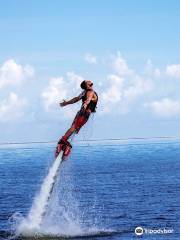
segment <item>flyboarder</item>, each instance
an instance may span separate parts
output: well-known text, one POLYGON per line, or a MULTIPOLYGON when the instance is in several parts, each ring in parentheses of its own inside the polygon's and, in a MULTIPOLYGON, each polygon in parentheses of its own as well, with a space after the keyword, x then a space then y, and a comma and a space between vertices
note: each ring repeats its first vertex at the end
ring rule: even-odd
POLYGON ((93 89, 93 82, 89 80, 84 80, 80 85, 80 86, 83 90, 79 96, 75 97, 68 101, 63 100, 63 102, 60 102, 60 106, 63 107, 70 104, 73 104, 81 100, 82 100, 82 104, 81 108, 77 113, 70 128, 67 130, 63 137, 59 140, 56 149, 55 156, 56 158, 62 149, 63 152, 63 158, 64 158, 69 155, 70 151, 72 147, 68 140, 72 134, 76 133, 77 134, 81 128, 88 120, 91 114, 92 113, 96 112, 96 108, 98 100, 98 96, 96 92, 93 89))

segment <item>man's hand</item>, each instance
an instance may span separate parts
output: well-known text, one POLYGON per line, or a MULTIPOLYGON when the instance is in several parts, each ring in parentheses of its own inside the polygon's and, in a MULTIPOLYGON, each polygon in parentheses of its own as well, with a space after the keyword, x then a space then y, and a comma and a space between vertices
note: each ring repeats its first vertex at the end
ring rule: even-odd
POLYGON ((60 106, 63 107, 67 105, 68 104, 67 101, 63 100, 64 101, 60 102, 60 106))

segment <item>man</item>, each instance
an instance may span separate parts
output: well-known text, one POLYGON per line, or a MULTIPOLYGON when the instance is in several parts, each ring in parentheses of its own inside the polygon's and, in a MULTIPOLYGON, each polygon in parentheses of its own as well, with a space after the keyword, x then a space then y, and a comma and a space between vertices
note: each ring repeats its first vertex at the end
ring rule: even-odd
POLYGON ((96 111, 96 106, 98 101, 98 97, 97 93, 93 90, 93 83, 89 80, 84 80, 80 85, 80 86, 83 90, 83 91, 79 96, 75 97, 68 101, 64 101, 60 103, 60 106, 63 107, 70 104, 73 104, 81 100, 82 100, 82 104, 81 108, 76 115, 72 124, 65 134, 59 141, 57 146, 56 149, 55 157, 57 157, 60 151, 63 150, 64 152, 64 157, 68 156, 72 147, 68 140, 71 135, 75 133, 77 134, 81 128, 88 120, 91 114, 91 113, 96 111))

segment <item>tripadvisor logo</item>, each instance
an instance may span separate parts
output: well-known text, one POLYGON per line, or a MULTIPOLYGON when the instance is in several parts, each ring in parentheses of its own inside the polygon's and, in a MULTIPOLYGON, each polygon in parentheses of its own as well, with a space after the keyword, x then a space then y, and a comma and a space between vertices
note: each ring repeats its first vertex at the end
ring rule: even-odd
POLYGON ((144 234, 172 234, 174 231, 174 229, 170 228, 151 228, 153 229, 147 228, 143 228, 139 226, 140 227, 136 227, 135 230, 135 234, 138 236, 140 236, 144 234))
POLYGON ((139 236, 143 234, 143 228, 141 227, 136 227, 135 230, 135 234, 139 236))

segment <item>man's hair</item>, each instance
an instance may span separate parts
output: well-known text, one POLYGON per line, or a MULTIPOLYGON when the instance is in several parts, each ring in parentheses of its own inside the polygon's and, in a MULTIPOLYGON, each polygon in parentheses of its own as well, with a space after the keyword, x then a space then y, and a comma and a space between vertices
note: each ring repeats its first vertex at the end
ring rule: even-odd
POLYGON ((85 79, 82 83, 81 81, 80 87, 85 90, 86 90, 86 82, 85 79))

